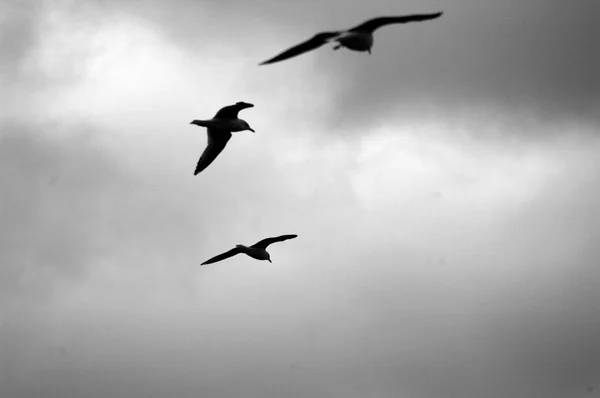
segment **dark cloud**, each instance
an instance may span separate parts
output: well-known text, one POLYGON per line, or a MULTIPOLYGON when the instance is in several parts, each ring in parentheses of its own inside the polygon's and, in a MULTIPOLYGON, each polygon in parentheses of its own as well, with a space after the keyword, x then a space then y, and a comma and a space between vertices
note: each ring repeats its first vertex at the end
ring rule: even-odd
MULTIPOLYGON (((140 2, 108 3, 124 12, 141 16, 168 35, 174 45, 182 45, 190 51, 206 53, 225 51, 248 54, 247 73, 231 78, 252 86, 264 74, 277 76, 285 70, 298 74, 290 81, 324 76, 333 102, 326 120, 330 130, 359 129, 390 116, 417 118, 430 107, 450 112, 472 107, 495 108, 507 114, 521 114, 558 120, 584 118, 596 122, 600 97, 600 83, 596 72, 600 67, 600 55, 594 40, 600 33, 595 17, 600 10, 594 1, 582 1, 575 7, 560 1, 545 2, 537 0, 526 4, 517 1, 474 3, 465 1, 448 3, 436 2, 371 2, 350 7, 344 2, 315 3, 311 2, 217 2, 191 3, 186 1, 164 4, 158 1, 140 11, 140 2), (346 51, 334 52, 327 47, 284 63, 257 68, 255 64, 308 37, 318 31, 349 27, 376 15, 444 11, 442 18, 433 21, 388 27, 377 31, 373 56, 346 51), (315 67, 304 71, 296 68, 311 64, 315 67)), ((268 92, 264 85, 255 90, 268 92)))
MULTIPOLYGON (((94 29, 119 26, 102 38, 109 43, 94 53, 110 55, 71 97, 53 96, 52 86, 46 87, 47 98, 19 102, 21 118, 0 121, 0 165, 2 221, 0 228, 0 396, 154 397, 309 396, 453 397, 481 396, 574 397, 599 381, 598 266, 598 168, 596 138, 580 133, 591 130, 581 110, 595 101, 594 85, 579 87, 570 69, 589 79, 597 60, 593 54, 571 53, 574 43, 590 44, 591 12, 587 15, 560 4, 520 3, 363 2, 349 8, 346 2, 212 2, 102 1, 58 4, 57 21, 90 28, 82 37, 94 38, 94 29), (205 143, 205 132, 188 127, 187 110, 144 99, 145 95, 178 104, 169 86, 183 86, 209 104, 218 95, 255 94, 261 100, 247 120, 264 127, 254 135, 237 135, 205 174, 193 177, 193 167, 205 143), (348 26, 373 15, 440 10, 447 11, 442 20, 379 31, 374 55, 322 50, 282 65, 260 68, 253 64, 317 30, 348 26), (170 64, 128 85, 129 66, 160 59, 143 32, 111 54, 113 40, 126 37, 128 24, 161 33, 193 64, 209 69, 230 53, 252 66, 211 91, 202 84, 174 78, 150 91, 170 64), (197 267, 201 261, 234 245, 284 233, 299 233, 298 240, 272 247, 273 265, 238 257, 211 267, 197 267), (403 122, 398 143, 373 133, 363 141, 326 133, 375 123, 392 130, 403 115, 430 120, 457 133, 458 139, 403 122), (560 139, 508 142, 494 133, 510 127, 518 135, 565 131, 560 139), (119 62, 129 49, 148 49, 149 56, 119 62), (484 104, 490 113, 472 119, 465 117, 484 104), (85 103, 92 97, 103 98, 93 110, 85 103), (456 103, 470 109, 450 117, 456 103), (524 122, 518 113, 527 110, 536 116, 524 122), (557 125, 541 117, 556 111, 557 125), (329 97, 333 103, 316 110, 329 97), (479 130, 487 139, 473 138, 479 130)), ((63 24, 41 34, 33 21, 23 43, 8 40, 17 60, 45 51, 60 58, 62 47, 41 42, 63 24)), ((74 65, 86 65, 89 53, 78 44, 66 51, 74 65)), ((79 76, 76 68, 58 65, 59 76, 79 76)), ((27 78, 19 80, 21 92, 34 93, 27 78)), ((43 67, 37 75, 41 82, 54 80, 43 67)))
POLYGON ((583 117, 597 121, 597 113, 600 102, 600 82, 595 71, 600 68, 600 52, 594 42, 600 31, 594 17, 600 10, 595 2, 581 2, 577 8, 563 2, 538 2, 523 2, 480 3, 464 2, 448 3, 443 6, 445 13, 440 19, 430 22, 383 29, 377 32, 373 56, 329 54, 317 55, 319 70, 333 69, 332 78, 338 79, 339 90, 336 99, 337 112, 331 116, 332 123, 371 123, 392 114, 415 118, 420 113, 414 109, 430 106, 458 110, 474 106, 498 108, 509 114, 520 113, 538 115, 553 119, 583 117))

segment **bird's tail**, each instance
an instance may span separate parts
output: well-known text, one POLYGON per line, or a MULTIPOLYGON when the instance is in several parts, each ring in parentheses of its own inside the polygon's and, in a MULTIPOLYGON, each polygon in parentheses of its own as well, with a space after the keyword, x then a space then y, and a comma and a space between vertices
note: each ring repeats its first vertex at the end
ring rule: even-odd
POLYGON ((189 124, 192 124, 203 127, 210 127, 210 121, 206 120, 194 120, 189 124))

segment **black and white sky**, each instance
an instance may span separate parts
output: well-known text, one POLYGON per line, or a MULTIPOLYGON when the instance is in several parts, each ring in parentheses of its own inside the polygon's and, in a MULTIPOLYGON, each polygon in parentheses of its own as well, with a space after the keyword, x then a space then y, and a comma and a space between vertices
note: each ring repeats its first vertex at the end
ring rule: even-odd
POLYGON ((411 398, 570 398, 597 396, 600 389, 600 116, 600 3, 596 0, 361 1, 215 0, 6 0, 0 3, 0 396, 12 398, 310 397, 411 398), (325 47, 282 63, 259 67, 258 63, 320 31, 348 28, 375 16, 441 11, 445 14, 437 20, 377 30, 372 55, 325 47), (188 122, 211 117, 221 107, 239 101, 256 104, 240 114, 257 131, 236 133, 225 150, 203 174, 192 175, 206 141, 206 131, 188 122), (296 233, 299 238, 269 247, 273 264, 240 256, 202 268, 199 263, 240 243, 251 244, 265 237, 296 233))

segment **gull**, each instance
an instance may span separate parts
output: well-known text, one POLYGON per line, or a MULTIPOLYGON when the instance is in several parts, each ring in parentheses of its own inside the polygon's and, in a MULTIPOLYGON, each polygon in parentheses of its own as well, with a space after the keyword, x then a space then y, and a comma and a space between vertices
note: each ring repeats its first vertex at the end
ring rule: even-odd
POLYGON ((373 32, 383 26, 391 24, 404 23, 429 20, 437 18, 441 16, 442 12, 428 14, 418 14, 402 16, 382 17, 372 19, 365 22, 348 30, 340 31, 322 32, 317 34, 308 40, 288 49, 276 56, 259 64, 262 65, 279 62, 318 48, 329 42, 338 42, 332 49, 337 50, 343 47, 353 51, 366 52, 370 54, 373 44, 373 32))
POLYGON ((249 247, 239 244, 234 248, 224 253, 218 255, 208 260, 201 264, 202 265, 214 263, 223 260, 241 253, 243 253, 257 260, 267 260, 271 263, 270 254, 265 250, 270 244, 295 238, 299 235, 291 234, 289 235, 284 235, 276 237, 267 238, 260 241, 249 247))
POLYGON ((231 132, 238 132, 247 130, 255 132, 246 121, 238 118, 238 112, 244 109, 254 107, 253 103, 237 102, 236 104, 224 107, 219 110, 212 119, 206 120, 194 120, 190 123, 199 126, 207 128, 208 140, 207 145, 198 162, 194 174, 195 176, 209 166, 225 147, 232 135, 231 132))

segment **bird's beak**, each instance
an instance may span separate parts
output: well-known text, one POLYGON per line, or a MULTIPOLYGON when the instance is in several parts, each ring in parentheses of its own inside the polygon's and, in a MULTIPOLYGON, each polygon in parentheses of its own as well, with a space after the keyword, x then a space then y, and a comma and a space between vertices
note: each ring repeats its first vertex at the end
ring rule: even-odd
POLYGON ((266 259, 271 263, 273 262, 269 259, 266 259))
POLYGON ((248 129, 253 132, 254 134, 255 132, 255 130, 251 128, 248 129))

